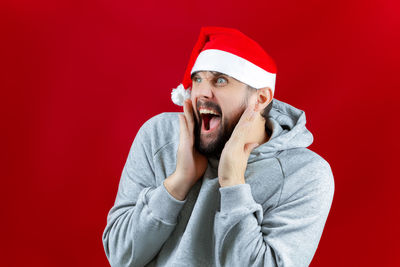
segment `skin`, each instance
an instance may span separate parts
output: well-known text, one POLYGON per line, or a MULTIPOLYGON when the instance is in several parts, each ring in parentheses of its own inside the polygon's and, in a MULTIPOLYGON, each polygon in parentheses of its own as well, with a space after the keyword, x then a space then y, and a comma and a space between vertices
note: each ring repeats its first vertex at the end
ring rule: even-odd
POLYGON ((227 75, 214 76, 210 71, 200 71, 193 77, 191 99, 187 99, 184 103, 184 114, 179 114, 180 130, 180 141, 177 153, 177 164, 175 172, 164 180, 164 185, 170 194, 179 200, 183 200, 192 186, 203 176, 208 164, 207 156, 219 156, 218 176, 221 187, 245 184, 245 172, 249 155, 254 148, 268 141, 269 138, 265 130, 265 120, 260 113, 272 100, 272 91, 269 87, 258 89, 254 94, 249 94, 245 84, 227 75), (201 122, 199 107, 207 104, 222 112, 221 122, 218 129, 209 135, 198 130, 201 122))
POLYGON ((246 100, 248 97, 248 93, 245 89, 246 85, 226 75, 219 75, 215 76, 210 72, 198 72, 192 76, 192 88, 191 101, 194 108, 195 122, 195 145, 197 150, 201 153, 207 156, 215 156, 219 157, 222 151, 241 115, 246 107, 246 100), (200 108, 205 106, 215 110, 222 114, 220 126, 215 131, 208 133, 201 131, 202 120, 200 114, 200 108))

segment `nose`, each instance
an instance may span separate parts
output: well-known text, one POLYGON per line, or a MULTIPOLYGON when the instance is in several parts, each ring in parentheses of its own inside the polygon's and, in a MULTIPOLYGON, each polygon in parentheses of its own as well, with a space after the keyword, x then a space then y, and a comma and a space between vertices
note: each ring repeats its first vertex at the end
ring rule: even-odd
POLYGON ((194 93, 197 98, 203 98, 212 99, 214 95, 213 92, 213 88, 211 84, 209 83, 212 81, 205 80, 204 81, 194 86, 193 87, 192 93, 194 93))

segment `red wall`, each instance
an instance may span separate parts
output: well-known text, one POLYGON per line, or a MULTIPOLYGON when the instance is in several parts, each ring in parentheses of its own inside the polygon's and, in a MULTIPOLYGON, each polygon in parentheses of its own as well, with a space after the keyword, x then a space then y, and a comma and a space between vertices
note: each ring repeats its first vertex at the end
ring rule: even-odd
POLYGON ((316 139, 311 148, 328 160, 333 170, 336 188, 333 205, 318 249, 311 266, 400 266, 399 245, 399 176, 397 171, 399 143, 397 136, 399 120, 398 106, 400 43, 399 10, 394 1, 383 0, 361 1, 213 1, 87 1, 18 1, 2 0, 0 6, 0 96, 2 160, 1 213, 1 266, 108 266, 100 238, 106 223, 106 216, 114 201, 121 172, 131 144, 141 124, 160 112, 182 110, 170 101, 171 89, 180 83, 189 55, 198 35, 200 27, 209 25, 235 27, 259 42, 276 61, 278 68, 276 97, 306 111, 308 126, 316 139))

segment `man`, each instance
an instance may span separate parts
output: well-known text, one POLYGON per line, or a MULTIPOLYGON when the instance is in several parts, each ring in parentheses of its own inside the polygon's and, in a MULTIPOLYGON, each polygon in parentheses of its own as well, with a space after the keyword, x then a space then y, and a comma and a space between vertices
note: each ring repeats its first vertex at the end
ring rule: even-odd
POLYGON ((184 108, 183 114, 170 112, 157 115, 145 122, 135 137, 123 170, 115 202, 107 217, 107 225, 103 234, 103 243, 106 255, 111 266, 308 266, 317 248, 333 199, 334 183, 330 166, 324 159, 307 148, 313 142, 313 136, 305 127, 306 120, 304 112, 274 98, 276 67, 269 55, 254 41, 235 29, 219 27, 203 27, 191 55, 182 84, 172 91, 172 100, 184 108))

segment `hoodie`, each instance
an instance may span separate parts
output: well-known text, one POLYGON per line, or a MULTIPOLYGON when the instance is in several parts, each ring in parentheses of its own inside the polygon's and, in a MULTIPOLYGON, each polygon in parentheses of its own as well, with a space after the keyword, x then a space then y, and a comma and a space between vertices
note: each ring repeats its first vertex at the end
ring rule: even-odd
POLYGON ((332 203, 334 191, 334 182, 330 164, 320 156, 307 148, 313 141, 313 135, 307 130, 305 112, 275 98, 266 125, 272 132, 269 140, 251 151, 245 173, 245 184, 230 186, 221 188, 218 179, 218 158, 208 157, 208 166, 203 176, 190 190, 185 200, 181 201, 170 195, 162 182, 176 170, 176 155, 179 143, 179 121, 177 112, 165 112, 152 117, 141 126, 133 142, 121 175, 115 203, 108 213, 107 222, 102 238, 104 249, 111 266, 297 266, 308 266, 316 250, 332 203))

